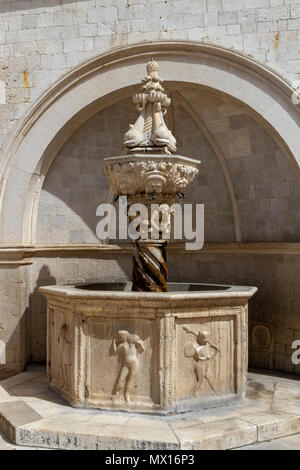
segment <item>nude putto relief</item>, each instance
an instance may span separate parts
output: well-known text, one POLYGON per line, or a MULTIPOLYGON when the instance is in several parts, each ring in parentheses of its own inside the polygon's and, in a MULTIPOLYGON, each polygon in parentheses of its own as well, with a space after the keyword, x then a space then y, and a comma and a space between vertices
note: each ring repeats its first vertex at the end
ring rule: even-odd
POLYGON ((195 398, 197 398, 200 390, 204 382, 207 382, 214 393, 217 393, 212 381, 209 376, 209 371, 210 365, 220 351, 218 347, 209 339, 209 333, 207 330, 199 331, 197 334, 187 327, 183 327, 186 332, 192 335, 195 339, 186 343, 184 347, 184 353, 185 357, 193 359, 194 365, 194 370, 196 378, 196 382, 193 388, 192 393, 195 398))
POLYGON ((116 338, 113 339, 113 352, 118 354, 121 364, 118 376, 114 388, 112 396, 113 401, 119 397, 122 391, 125 401, 129 404, 131 404, 131 394, 134 384, 134 380, 138 374, 140 362, 139 359, 139 355, 145 351, 145 347, 143 342, 138 335, 129 333, 127 330, 119 330, 116 338))

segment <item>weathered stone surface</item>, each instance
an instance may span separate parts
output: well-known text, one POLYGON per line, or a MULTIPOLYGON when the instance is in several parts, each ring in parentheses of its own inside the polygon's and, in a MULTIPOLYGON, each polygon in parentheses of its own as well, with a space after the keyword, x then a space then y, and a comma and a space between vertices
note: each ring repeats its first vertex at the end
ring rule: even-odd
POLYGON ((246 442, 249 444, 257 441, 257 431, 255 426, 238 419, 229 419, 227 420, 223 420, 210 422, 201 427, 195 426, 180 428, 175 429, 181 445, 181 449, 206 450, 222 450, 230 448, 238 447, 246 442))
POLYGON ((256 425, 258 434, 257 433, 257 438, 258 442, 276 438, 279 436, 284 435, 290 432, 298 433, 300 429, 300 417, 277 412, 269 413, 264 412, 260 412, 255 414, 248 413, 243 415, 243 418, 248 422, 256 425))
MULTIPOLYGON (((126 412, 113 412, 93 410, 75 409, 65 405, 56 393, 49 389, 47 393, 40 394, 38 381, 30 376, 30 371, 20 376, 17 386, 9 388, 12 397, 17 403, 11 410, 11 428, 7 427, 3 415, 6 403, 2 403, 0 407, 1 411, 0 428, 19 446, 38 448, 87 449, 124 449, 128 450, 141 449, 227 449, 248 446, 250 442, 258 448, 268 448, 269 444, 264 441, 272 439, 271 448, 285 448, 284 443, 278 438, 299 432, 299 416, 300 404, 294 401, 295 413, 273 410, 273 402, 265 391, 271 392, 271 398, 275 398, 277 386, 281 388, 282 395, 276 400, 284 406, 291 395, 295 397, 300 381, 254 373, 247 374, 250 381, 256 383, 256 397, 253 396, 253 386, 249 386, 244 404, 214 408, 209 410, 200 410, 169 416, 138 415, 126 412), (18 426, 14 421, 16 406, 20 408, 20 400, 30 404, 25 406, 26 410, 22 415, 24 423, 18 426), (32 420, 34 413, 40 413, 41 405, 45 413, 37 420, 32 420), (23 388, 23 396, 15 397, 14 392, 18 393, 21 384, 23 388), (38 395, 39 401, 33 399, 38 395), (32 392, 36 387, 36 393, 32 392)), ((299 448, 299 435, 286 441, 295 448, 299 448)), ((5 380, 2 386, 5 390, 5 380)))
POLYGON ((5 401, 0 404, 0 426, 5 435, 14 442, 17 442, 16 437, 16 428, 21 425, 25 423, 29 423, 40 420, 41 416, 23 401, 14 399, 16 400, 5 401))
POLYGON ((105 171, 108 179, 115 195, 133 195, 141 193, 145 193, 150 194, 155 193, 175 196, 177 192, 185 193, 189 185, 195 178, 199 171, 197 168, 201 161, 175 155, 165 156, 166 155, 152 154, 146 155, 133 153, 129 156, 112 157, 104 159, 105 171))
MULTIPOLYGON (((292 22, 298 19, 299 8, 297 4, 274 6, 265 1, 249 1, 245 9, 245 2, 238 1, 221 3, 190 0, 183 2, 172 0, 166 3, 162 1, 151 4, 151 8, 134 4, 126 6, 119 2, 113 4, 95 4, 94 0, 76 1, 71 2, 68 9, 56 2, 50 7, 41 7, 36 10, 20 9, 17 0, 13 0, 8 11, 4 6, 0 11, 3 27, 1 38, 1 53, 4 59, 10 55, 11 59, 17 60, 24 59, 25 52, 24 43, 31 52, 27 56, 27 72, 29 77, 30 93, 27 87, 25 97, 19 102, 17 96, 13 96, 13 108, 6 117, 8 128, 12 125, 8 123, 9 119, 14 120, 18 119, 18 104, 25 102, 32 101, 57 77, 79 62, 118 45, 131 44, 139 41, 165 39, 181 39, 202 40, 212 43, 222 44, 229 48, 234 48, 252 56, 261 61, 270 63, 273 68, 292 78, 297 76, 293 65, 299 58, 297 51, 297 36, 293 37, 292 47, 280 38, 276 47, 275 37, 278 32, 285 32, 292 27, 292 22), (264 39, 261 28, 266 22, 275 24, 272 29, 272 39, 268 45, 261 47, 260 40, 264 39), (251 26, 258 39, 249 42, 248 30, 243 28, 238 35, 232 35, 230 26, 251 26), (277 46, 281 54, 271 54, 269 49, 276 51, 277 46), (163 28, 160 18, 164 19, 163 28)), ((22 75, 24 68, 17 75, 12 62, 8 71, 8 80, 14 91, 24 87, 22 75)))
POLYGON ((296 435, 264 442, 243 447, 236 449, 237 450, 293 450, 300 450, 300 435, 296 433, 296 435))
MULTIPOLYGON (((239 51, 278 72, 292 83, 299 78, 299 5, 291 0, 282 5, 280 1, 254 0, 247 3, 239 0, 220 2, 196 0, 156 2, 149 9, 142 5, 120 5, 86 0, 62 5, 54 1, 48 6, 30 9, 31 3, 14 1, 2 3, 0 9, 1 30, 0 34, 1 78, 6 85, 6 105, 2 105, 0 138, 1 148, 8 142, 10 131, 16 128, 25 112, 58 78, 87 59, 117 46, 162 39, 199 41, 203 44, 218 44, 230 50, 239 51)), ((211 93, 209 99, 202 89, 187 90, 188 101, 207 126, 222 151, 234 184, 244 241, 299 241, 299 194, 297 174, 290 162, 290 151, 285 152, 289 137, 283 144, 276 140, 287 119, 261 98, 253 109, 271 109, 279 124, 276 133, 271 137, 271 124, 264 128, 263 119, 252 119, 246 105, 240 106, 225 93, 220 96, 220 103, 215 103, 211 93)), ((100 178, 99 156, 115 154, 119 149, 106 125, 115 113, 109 108, 83 126, 86 132, 75 132, 73 142, 63 148, 46 178, 39 211, 37 239, 34 235, 35 209, 26 210, 26 226, 33 226, 33 236, 27 240, 43 243, 98 243, 95 233, 95 205, 106 200, 107 192, 104 179, 100 178), (68 159, 70 163, 62 173, 64 162, 68 159), (47 189, 49 201, 43 204, 47 189), (94 211, 86 210, 89 203, 94 211), (88 158, 95 162, 91 167, 88 158), (96 180, 91 183, 91 173, 96 180)), ((251 350, 250 361, 256 367, 267 367, 299 373, 299 367, 291 363, 291 356, 280 336, 280 322, 295 335, 298 318, 297 263, 292 255, 283 260, 263 258, 261 263, 244 254, 236 263, 236 257, 229 254, 225 265, 218 254, 204 270, 215 282, 229 274, 235 283, 241 284, 248 275, 247 283, 260 284, 261 297, 253 314, 268 324, 276 344, 276 351, 251 350), (248 267, 247 276, 243 275, 245 263, 248 267)), ((20 372, 29 357, 41 362, 45 357, 45 308, 32 304, 32 317, 27 310, 29 295, 37 287, 26 280, 28 291, 24 297, 20 284, 9 285, 11 272, 19 272, 17 267, 7 269, 3 266, 2 272, 5 283, 1 289, 4 312, 0 320, 0 335, 6 346, 6 363, 0 370, 1 377, 20 372), (25 336, 28 332, 27 347, 32 344, 31 351, 25 351, 25 336), (29 331, 24 331, 25 316, 29 331)), ((233 242, 238 232, 221 168, 208 141, 179 106, 174 105, 174 125, 180 146, 187 155, 198 154, 209 170, 206 184, 202 184, 204 176, 194 193, 194 200, 204 201, 207 206, 206 236, 209 241, 233 242)), ((22 211, 16 208, 12 217, 12 210, 19 200, 21 208, 29 198, 24 181, 35 180, 42 165, 34 160, 36 153, 31 150, 45 138, 42 131, 20 151, 24 159, 8 169, 12 177, 12 188, 6 213, 1 225, 6 234, 5 242, 21 243, 22 235, 28 231, 23 225, 22 211)), ((126 105, 117 104, 119 118, 112 123, 121 135, 126 129, 129 110, 126 105)), ((42 128, 48 132, 71 105, 64 101, 59 112, 53 112, 52 119, 43 121, 42 128)), ((66 276, 75 282, 84 275, 76 267, 66 261, 66 276)), ((245 98, 259 95, 249 84, 235 88, 243 91, 245 98)), ((203 258, 196 261, 191 273, 195 276, 201 268, 203 258)), ((287 115, 296 116, 297 106, 291 105, 287 115)), ((74 103, 84 96, 85 102, 89 94, 79 92, 74 103)), ((288 124, 290 137, 298 135, 298 128, 293 132, 288 124)), ((228 84, 232 78, 218 82, 228 84)), ((22 135, 27 135, 31 122, 22 135)), ((54 134, 60 135, 59 125, 54 134)), ((61 147, 59 142, 51 151, 61 147)), ((204 78, 204 70, 197 75, 204 78)), ((7 198, 2 194, 4 206, 7 198)), ((276 89, 267 87, 270 93, 276 89)))
POLYGON ((50 386, 75 406, 109 409, 123 409, 133 411, 146 411, 152 413, 180 411, 218 406, 223 404, 240 402, 244 397, 247 366, 247 301, 256 292, 256 288, 220 286, 194 286, 191 292, 184 292, 184 285, 172 286, 173 292, 158 293, 130 292, 130 286, 123 291, 100 290, 58 286, 39 288, 48 299, 48 354, 47 361, 50 386))
POLYGON ((131 425, 119 426, 109 425, 98 435, 98 450, 112 450, 115 448, 122 450, 130 449, 135 450, 152 450, 172 450, 179 449, 180 447, 177 436, 169 427, 154 426, 152 428, 149 422, 147 428, 142 425, 131 425))

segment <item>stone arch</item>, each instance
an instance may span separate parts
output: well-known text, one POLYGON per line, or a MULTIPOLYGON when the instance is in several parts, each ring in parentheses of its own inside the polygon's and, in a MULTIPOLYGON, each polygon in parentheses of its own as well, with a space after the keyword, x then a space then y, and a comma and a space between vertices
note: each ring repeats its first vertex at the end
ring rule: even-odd
POLYGON ((300 153, 298 133, 300 121, 299 108, 292 103, 293 89, 283 78, 268 68, 241 54, 220 47, 200 43, 181 41, 167 41, 135 45, 117 49, 85 62, 61 78, 37 101, 20 122, 8 141, 3 153, 1 173, 1 244, 25 244, 32 243, 32 228, 35 222, 35 212, 41 186, 49 168, 58 151, 78 127, 95 113, 131 94, 139 78, 144 71, 145 62, 152 56, 160 63, 164 80, 169 87, 177 89, 187 86, 204 87, 229 96, 244 106, 270 131, 294 166, 295 170, 299 175, 300 153))

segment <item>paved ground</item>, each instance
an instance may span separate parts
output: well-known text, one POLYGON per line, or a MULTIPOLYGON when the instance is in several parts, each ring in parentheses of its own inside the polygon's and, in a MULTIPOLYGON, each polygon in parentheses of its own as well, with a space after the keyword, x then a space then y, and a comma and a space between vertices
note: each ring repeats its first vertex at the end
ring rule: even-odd
POLYGON ((242 447, 242 448, 234 450, 300 450, 300 434, 290 436, 273 440, 242 447))
MULTIPOLYGON (((267 372, 257 371, 248 373, 248 388, 245 402, 242 404, 184 413, 171 416, 158 416, 119 412, 108 412, 91 409, 75 409, 71 407, 53 391, 49 389, 44 368, 36 368, 0 382, 0 428, 10 440, 22 446, 64 449, 103 449, 107 450, 156 449, 160 450, 169 449, 256 449, 300 449, 300 379, 295 377, 279 374, 275 376, 267 372)), ((11 449, 17 447, 2 439, 0 445, 11 449)))

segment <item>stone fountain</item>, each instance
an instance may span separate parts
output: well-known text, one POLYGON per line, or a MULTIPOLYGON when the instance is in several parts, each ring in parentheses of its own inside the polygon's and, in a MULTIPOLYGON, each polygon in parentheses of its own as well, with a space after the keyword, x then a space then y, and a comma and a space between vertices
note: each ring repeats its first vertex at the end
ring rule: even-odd
POLYGON ((149 291, 158 292, 167 291, 166 240, 162 240, 162 230, 158 229, 158 240, 153 240, 152 231, 155 214, 150 208, 154 203, 162 208, 160 215, 161 219, 165 216, 164 220, 158 220, 155 226, 163 224, 170 229, 171 221, 171 212, 167 210, 172 206, 177 195, 183 196, 188 186, 194 179, 197 174, 200 161, 176 155, 176 140, 165 124, 164 117, 172 100, 166 95, 162 84, 163 80, 158 76, 158 64, 152 60, 147 66, 147 75, 144 79, 141 91, 133 96, 133 100, 140 114, 135 124, 131 125, 124 137, 124 150, 127 155, 104 159, 104 168, 112 190, 115 196, 124 195, 128 197, 129 208, 134 204, 142 204, 147 206, 147 213, 141 223, 141 238, 136 244, 137 254, 133 261, 133 291, 149 291))
POLYGON ((136 242, 136 253, 133 259, 132 283, 98 283, 69 286, 52 286, 39 289, 47 297, 48 319, 47 368, 50 386, 67 399, 72 406, 162 414, 242 402, 244 396, 247 367, 247 323, 248 301, 256 291, 255 287, 226 286, 191 283, 167 283, 166 236, 170 231, 172 213, 168 210, 178 196, 182 196, 197 174, 200 161, 176 155, 176 140, 165 124, 164 116, 171 101, 164 90, 156 61, 150 60, 141 90, 132 97, 140 116, 125 135, 123 155, 104 159, 104 167, 114 197, 127 196, 129 220, 133 217, 130 208, 135 204, 143 204, 148 210, 140 222, 140 235, 136 242), (161 205, 161 211, 156 219, 157 237, 153 238, 153 203, 161 205))

